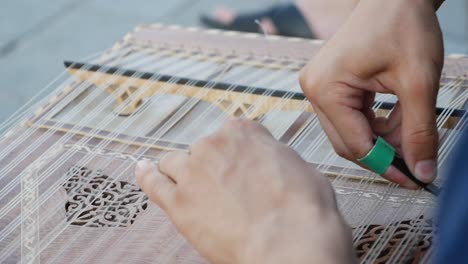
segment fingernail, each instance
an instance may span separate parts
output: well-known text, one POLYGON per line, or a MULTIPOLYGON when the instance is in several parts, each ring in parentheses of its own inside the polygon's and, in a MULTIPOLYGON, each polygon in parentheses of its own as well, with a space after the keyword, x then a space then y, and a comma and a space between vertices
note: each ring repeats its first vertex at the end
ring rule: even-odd
POLYGON ((437 172, 437 162, 434 160, 424 160, 416 163, 415 170, 416 177, 420 180, 426 183, 433 181, 436 176, 437 172))
POLYGON ((138 161, 135 168, 135 175, 138 181, 139 180, 140 180, 143 175, 149 170, 149 166, 148 161, 144 160, 140 160, 142 161, 138 161))

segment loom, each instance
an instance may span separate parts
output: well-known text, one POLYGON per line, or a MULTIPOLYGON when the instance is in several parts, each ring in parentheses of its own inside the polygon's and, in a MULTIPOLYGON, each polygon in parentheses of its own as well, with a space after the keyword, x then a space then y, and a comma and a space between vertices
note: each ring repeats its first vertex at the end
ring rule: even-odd
MULTIPOLYGON (((436 246, 434 237, 438 231, 433 212, 436 200, 432 195, 422 190, 407 190, 345 160, 335 154, 310 105, 302 93, 298 81, 298 72, 321 46, 320 41, 157 25, 146 25, 139 27, 108 50, 77 61, 66 61, 64 72, 0 126, 0 263, 202 263, 206 262, 181 236, 158 206, 150 202, 137 185, 133 174, 135 163, 142 159, 157 160, 168 151, 185 150, 197 139, 213 132, 230 116, 252 119, 265 125, 277 139, 291 147, 328 177, 334 187, 341 212, 353 230, 353 243, 360 263, 428 263, 436 246)), ((468 58, 463 56, 448 56, 445 62, 437 105, 437 122, 440 135, 439 170, 443 171, 449 160, 449 155, 461 131, 466 125, 465 107, 468 97, 468 58)), ((378 94, 374 108, 378 115, 387 115, 396 101, 393 95, 378 94)), ((441 187, 444 176, 442 172, 434 182, 441 187)))

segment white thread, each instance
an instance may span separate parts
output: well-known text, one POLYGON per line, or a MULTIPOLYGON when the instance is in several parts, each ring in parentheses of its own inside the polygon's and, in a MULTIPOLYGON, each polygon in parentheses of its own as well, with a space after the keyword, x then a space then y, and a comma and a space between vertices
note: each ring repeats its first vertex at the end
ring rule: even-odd
MULTIPOLYGON (((288 76, 287 70, 290 65, 288 67, 284 67, 280 72, 275 70, 275 74, 269 73, 266 69, 260 70, 250 66, 246 68, 254 72, 252 78, 245 81, 256 81, 253 77, 258 76, 264 76, 265 80, 269 79, 269 82, 264 82, 268 87, 278 85, 289 85, 289 81, 283 77, 288 76), (279 84, 278 84, 274 81, 279 78, 279 84)), ((136 116, 131 116, 124 122, 118 126, 109 138, 96 145, 95 151, 89 155, 87 155, 78 162, 86 164, 91 161, 97 155, 105 154, 104 149, 118 133, 123 132, 137 120, 136 116)), ((164 123, 162 127, 154 134, 163 137, 174 125, 176 123, 184 117, 196 103, 200 101, 199 99, 195 99, 181 106, 174 118, 164 123)), ((455 99, 448 100, 452 104, 439 117, 437 121, 438 127, 442 126, 447 121, 454 109, 452 109, 458 105, 463 104, 466 100, 467 96, 467 92, 463 92, 455 99)), ((319 146, 326 143, 326 135, 321 131, 318 136, 313 139, 313 144, 306 143, 309 145, 302 154, 305 156, 310 158, 315 152, 320 151, 319 146)), ((375 258, 391 236, 393 232, 394 228, 386 228, 384 234, 374 246, 375 250, 367 256, 368 261, 375 258)), ((73 151, 70 151, 68 154, 58 160, 44 173, 36 180, 36 185, 47 179, 47 177, 57 170, 62 164, 70 158, 73 151)), ((76 125, 72 128, 80 128, 80 126, 94 120, 102 110, 112 102, 113 98, 112 96, 108 95, 102 105, 94 109, 96 113, 91 115, 76 123, 76 125)), ((296 146, 304 145, 299 142, 305 142, 306 136, 314 132, 314 127, 318 127, 318 120, 315 118, 310 121, 309 125, 305 128, 305 132, 303 136, 299 136, 292 144, 291 146, 296 146)), ((452 145, 457 136, 457 133, 451 133, 447 139, 441 143, 441 147, 439 156, 441 159, 441 163, 445 160, 446 154, 452 145)), ((202 126, 200 121, 201 121, 208 117, 210 114, 215 112, 216 106, 210 106, 190 123, 187 127, 194 128, 202 126)), ((396 185, 392 184, 384 193, 379 193, 379 199, 387 201, 397 201, 394 199, 395 195, 396 185)), ((331 166, 329 161, 333 161, 337 159, 336 155, 331 149, 327 154, 324 160, 325 162, 320 167, 321 170, 326 170, 331 166)), ((344 166, 333 181, 333 185, 348 181, 345 176, 347 171, 352 169, 344 166)), ((95 88, 89 96, 90 101, 88 103, 78 104, 71 116, 78 116, 80 111, 79 110, 87 107, 91 101, 90 95, 99 94, 99 88, 95 88)), ((277 110, 281 109, 288 101, 291 97, 293 93, 288 93, 279 101, 269 109, 277 110)), ((45 237, 41 250, 44 250, 53 239, 55 235, 59 235, 61 233, 60 229, 64 230, 68 226, 64 225, 59 227, 54 235, 45 237)), ((267 103, 267 98, 263 98, 246 109, 248 110, 244 114, 253 112, 262 107, 262 105, 267 103)), ((243 98, 253 91, 251 87, 248 87, 244 94, 239 96, 239 100, 225 110, 227 111, 233 110, 241 103, 243 98)), ((372 187, 372 179, 365 177, 359 183, 359 190, 361 191, 372 187)), ((56 190, 51 188, 48 192, 41 194, 40 200, 34 204, 38 206, 49 199, 56 190)), ((75 259, 75 262, 80 262, 80 260, 88 260, 92 255, 94 248, 93 246, 89 246, 83 254, 79 258, 75 259)), ((68 243, 60 245, 59 254, 54 257, 57 257, 69 247, 73 246, 73 241, 78 238, 83 229, 80 229, 75 238, 68 243)), ((402 205, 392 212, 396 212, 390 219, 395 219, 403 215, 409 206, 402 205)), ((112 232, 108 230, 96 239, 92 245, 98 244, 99 245, 108 239, 111 233, 112 232)), ((104 118, 100 124, 100 128, 104 127, 108 124, 116 119, 115 115, 109 114, 104 116, 104 118)), ((18 156, 18 159, 11 162, 4 168, 3 175, 6 175, 8 171, 21 161, 23 156, 18 156)), ((289 124, 285 122, 277 125, 272 132, 276 135, 288 128, 289 124)), ((40 137, 40 139, 31 145, 38 146, 43 143, 53 134, 53 130, 43 133, 45 135, 50 132, 49 136, 40 137)), ((410 196, 402 195, 403 199, 408 199, 408 201, 412 201, 412 199, 420 199, 422 194, 417 192, 412 192, 410 196)), ((117 240, 112 241, 112 245, 115 245, 125 237, 125 234, 131 230, 135 231, 135 227, 130 225, 130 228, 123 234, 119 236, 117 240)), ((369 216, 361 220, 362 225, 363 224, 371 223, 377 217, 373 214, 369 214, 369 216)), ((86 144, 99 129, 93 129, 90 133, 90 137, 85 137, 78 142, 86 144)), ((68 133, 57 143, 69 143, 74 133, 68 133)), ((400 244, 398 253, 394 253, 392 257, 396 259, 402 255, 404 249, 403 244, 400 244)), ((13 240, 8 246, 8 250, 0 250, 1 255, 0 259, 5 259, 1 256, 5 256, 6 252, 15 244, 17 240, 13 240)), ((131 59, 123 63, 137 68, 140 61, 132 61, 131 59)), ((373 195, 358 196, 358 199, 349 199, 348 203, 365 198, 368 199, 372 199, 373 195)), ((123 172, 128 168, 123 163, 116 171, 122 171, 115 180, 122 176, 123 172)), ((148 148, 146 147, 139 148, 137 153, 139 153, 136 157, 143 155, 148 148)), ((451 82, 451 87, 454 89, 460 89, 462 84, 458 85, 457 82, 451 82)), ((38 150, 32 147, 21 153, 25 155, 38 150)), ((450 96, 449 91, 447 90, 441 90, 441 96, 450 96)), ((373 204, 374 208, 384 205, 383 202, 378 201, 373 204)), ((354 209, 357 205, 349 207, 344 212, 345 215, 354 209)), ((124 144, 117 150, 124 151, 130 146, 124 144)), ((23 136, 31 132, 36 131, 38 129, 28 129, 26 133, 20 134, 23 136)), ((47 121, 48 116, 38 120, 38 124, 47 121)), ((183 134, 189 134, 190 129, 176 136, 181 139, 183 134)), ((125 101, 127 102, 139 95, 138 91, 130 98, 125 101)), ((224 116, 220 115, 213 120, 219 121, 224 119, 224 116)), ((271 96, 272 90, 264 92, 264 96, 271 96)), ((457 126, 458 128, 465 125, 464 118, 457 126)), ((177 78, 175 78, 166 83, 169 85, 176 82, 177 78)), ((207 127, 212 129, 218 122, 213 122, 207 127)), ((145 90, 147 83, 140 88, 141 92, 145 90)), ((307 106, 307 101, 304 101, 303 110, 305 110, 307 106)), ((107 166, 106 162, 98 163, 102 166, 107 166)), ((145 105, 141 107, 141 111, 145 111, 146 107, 145 105)), ((154 61, 150 61, 145 67, 153 64, 154 61)), ((410 238, 405 238, 406 243, 410 243, 410 238)), ((209 88, 214 84, 210 83, 205 88, 209 88)), ((418 211, 420 212, 424 212, 425 206, 418 211)), ((1 211, 5 212, 6 207, 3 206, 1 211)), ((118 78, 118 76, 113 76, 110 80, 118 78)), ((115 155, 121 155, 116 150, 115 155)), ((143 225, 138 228, 148 228, 143 225)), ((224 95, 219 98, 221 100, 226 96, 224 95)), ((198 70, 193 70, 194 73, 201 69, 199 67, 198 70)), ((53 215, 55 211, 53 208, 51 215, 53 215)), ((189 63, 184 65, 190 68, 189 63)), ((2 188, 1 193, 7 189, 2 188)), ((126 84, 131 86, 131 81, 126 84)), ((148 144, 152 142, 152 140, 148 140, 148 144)), ((373 213, 379 210, 371 210, 373 213)), ((103 253, 109 255, 109 251, 103 253)), ((10 144, 6 147, 15 146, 10 144)), ((178 249, 174 246, 173 251, 178 249)), ((121 110, 124 106, 124 103, 120 108, 121 110)), ((356 239, 360 236, 358 232, 356 239)), ((30 137, 25 137, 24 140, 28 139, 30 137)), ((62 204, 56 203, 59 207, 62 204)), ((201 91, 198 95, 203 95, 201 91)), ((419 226, 414 227, 418 230, 419 226)), ((185 70, 182 73, 187 74, 185 70)), ((66 100, 61 102, 65 104, 66 100)), ((237 73, 244 77, 241 73, 237 73)), ((135 78, 139 78, 136 74, 135 78)), ((8 206, 12 204, 9 202, 8 206)), ((188 89, 186 86, 184 89, 188 89)), ((170 257, 169 255, 164 257, 170 257)), ((132 253, 137 254, 138 252, 132 253)))

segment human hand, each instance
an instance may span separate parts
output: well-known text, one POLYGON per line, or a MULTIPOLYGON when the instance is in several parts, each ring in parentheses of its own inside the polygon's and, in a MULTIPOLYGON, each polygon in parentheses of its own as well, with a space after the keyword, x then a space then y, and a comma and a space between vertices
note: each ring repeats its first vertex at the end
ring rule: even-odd
MULTIPOLYGON (((432 2, 427 0, 402 0, 388 1, 362 0, 344 25, 303 69, 300 76, 301 86, 317 113, 322 126, 330 139, 336 152, 341 156, 362 166, 357 160, 365 156, 373 146, 372 137, 380 136, 401 151, 408 166, 419 180, 428 183, 435 179, 437 164, 438 136, 436 124, 435 106, 443 60, 443 46, 441 33, 432 2), (373 104, 375 92, 395 94, 398 98, 398 103, 388 118, 376 118, 371 108, 373 104)), ((417 188, 415 184, 391 165, 382 176, 409 188, 417 188)))
POLYGON ((171 152, 159 161, 159 167, 148 161, 140 161, 136 168, 136 177, 143 191, 166 212, 177 228, 200 253, 213 263, 348 263, 354 260, 350 231, 338 211, 333 191, 327 179, 301 158, 295 151, 276 141, 264 127, 256 123, 239 119, 229 120, 217 133, 200 140, 191 146, 190 154, 182 152, 171 152))

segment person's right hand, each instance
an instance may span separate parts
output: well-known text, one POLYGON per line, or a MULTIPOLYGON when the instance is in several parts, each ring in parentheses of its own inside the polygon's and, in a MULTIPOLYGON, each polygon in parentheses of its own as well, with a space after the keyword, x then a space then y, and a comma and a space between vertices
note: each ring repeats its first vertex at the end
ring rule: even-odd
MULTIPOLYGON (((441 32, 432 2, 428 0, 361 0, 349 19, 335 35, 302 70, 300 78, 302 88, 316 111, 323 127, 339 155, 360 165, 357 159, 365 156, 373 146, 372 139, 376 136, 381 136, 401 151, 408 166, 419 180, 430 183, 436 176, 438 143, 438 136, 436 124, 435 106, 443 60, 443 46, 441 32), (398 103, 388 118, 375 118, 372 108, 375 92, 395 94, 398 98, 398 103)), ((391 165, 383 176, 392 181, 410 188, 416 188, 415 184, 391 165)))
POLYGON ((150 200, 158 204, 168 215, 180 232, 207 260, 214 263, 355 263, 351 231, 338 210, 333 190, 328 180, 290 148, 276 140, 266 128, 255 122, 239 119, 231 119, 215 133, 199 140, 190 147, 190 152, 172 152, 160 159, 159 166, 147 161, 140 161, 137 165, 135 173, 139 184, 150 200))

